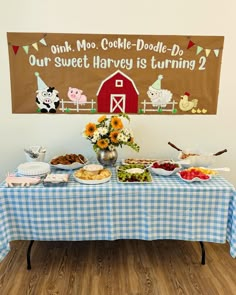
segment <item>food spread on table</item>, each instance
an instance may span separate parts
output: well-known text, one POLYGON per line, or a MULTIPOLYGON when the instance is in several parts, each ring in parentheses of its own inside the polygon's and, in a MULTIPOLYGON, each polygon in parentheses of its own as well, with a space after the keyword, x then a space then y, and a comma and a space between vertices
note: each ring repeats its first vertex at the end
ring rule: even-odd
MULTIPOLYGON (((151 183, 153 180, 152 175, 155 177, 176 175, 186 182, 201 181, 205 181, 209 180, 214 176, 218 174, 218 171, 229 171, 229 168, 209 168, 209 160, 227 151, 226 149, 208 155, 190 151, 184 151, 169 141, 168 144, 180 152, 178 159, 181 161, 167 160, 159 160, 152 158, 127 158, 121 160, 121 165, 117 164, 116 167, 116 177, 118 182, 123 183, 151 183), (183 164, 190 159, 195 159, 196 157, 201 160, 208 161, 208 164, 201 166, 196 160, 194 164, 191 160, 187 166, 183 164)), ((6 179, 6 186, 27 186, 34 184, 43 183, 44 186, 67 184, 69 180, 70 173, 55 173, 56 171, 51 173, 50 167, 52 168, 68 170, 74 170, 73 176, 72 180, 83 183, 94 184, 107 182, 111 179, 112 173, 108 168, 105 168, 101 165, 96 163, 88 164, 88 159, 81 153, 69 153, 52 158, 48 163, 37 161, 24 163, 18 166, 17 175, 13 177, 8 176, 6 179), (37 175, 40 181, 36 178, 37 175)))
POLYGON ((128 182, 147 183, 151 183, 152 181, 152 177, 150 171, 142 164, 128 164, 126 165, 122 165, 117 167, 117 176, 118 182, 126 183, 128 182))

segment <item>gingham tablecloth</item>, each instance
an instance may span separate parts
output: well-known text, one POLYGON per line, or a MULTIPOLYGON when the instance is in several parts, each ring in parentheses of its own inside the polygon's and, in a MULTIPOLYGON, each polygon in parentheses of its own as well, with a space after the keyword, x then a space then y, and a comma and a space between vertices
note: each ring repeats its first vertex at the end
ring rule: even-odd
POLYGON ((103 184, 95 185, 82 184, 75 182, 71 174, 69 184, 65 187, 45 187, 41 184, 29 187, 19 187, 7 188, 3 182, 0 186, 0 261, 4 258, 10 250, 9 242, 13 240, 104 240, 127 239, 141 239, 146 240, 167 239, 197 241, 204 241, 220 243, 225 243, 228 239, 230 246, 230 254, 236 258, 236 194, 234 186, 220 176, 213 177, 209 182, 200 182, 186 183, 176 176, 166 177, 153 175, 153 183, 117 183, 115 169, 111 169, 113 173, 111 181, 103 184))

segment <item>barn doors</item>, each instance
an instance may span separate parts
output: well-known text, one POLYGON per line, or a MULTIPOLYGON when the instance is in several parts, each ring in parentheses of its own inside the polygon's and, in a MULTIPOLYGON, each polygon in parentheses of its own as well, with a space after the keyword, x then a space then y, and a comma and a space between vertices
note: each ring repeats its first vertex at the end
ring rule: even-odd
POLYGON ((114 113, 112 112, 118 113, 122 112, 123 114, 125 111, 126 95, 124 94, 111 94, 110 99, 110 113, 114 113))

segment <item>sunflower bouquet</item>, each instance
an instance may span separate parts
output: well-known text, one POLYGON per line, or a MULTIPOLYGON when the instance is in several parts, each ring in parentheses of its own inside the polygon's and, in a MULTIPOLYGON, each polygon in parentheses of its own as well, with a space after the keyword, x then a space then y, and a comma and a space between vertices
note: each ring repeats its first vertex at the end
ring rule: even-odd
POLYGON ((91 123, 91 122, 87 124, 83 133, 84 137, 91 141, 93 145, 93 149, 97 152, 99 150, 108 150, 112 151, 117 147, 123 147, 121 146, 126 145, 138 152, 140 147, 134 142, 134 138, 132 130, 128 129, 129 128, 124 127, 121 117, 122 117, 130 121, 130 117, 126 114, 122 113, 117 115, 113 115, 109 118, 105 115, 101 116, 96 123, 91 123))

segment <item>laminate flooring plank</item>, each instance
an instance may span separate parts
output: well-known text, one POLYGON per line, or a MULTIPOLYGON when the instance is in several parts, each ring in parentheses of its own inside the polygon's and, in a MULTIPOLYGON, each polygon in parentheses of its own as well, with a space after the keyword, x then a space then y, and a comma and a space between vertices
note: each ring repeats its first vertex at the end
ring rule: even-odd
POLYGON ((130 240, 119 240, 115 241, 79 241, 73 242, 57 241, 35 241, 32 248, 31 256, 32 270, 26 270, 26 253, 29 241, 17 241, 11 242, 11 251, 0 264, 0 295, 7 295, 138 295, 174 295, 178 294, 191 295, 199 294, 204 295, 235 295, 236 285, 235 275, 236 271, 236 260, 230 256, 228 244, 205 243, 206 257, 206 265, 201 265, 201 250, 198 242, 162 240, 154 241, 130 240))

